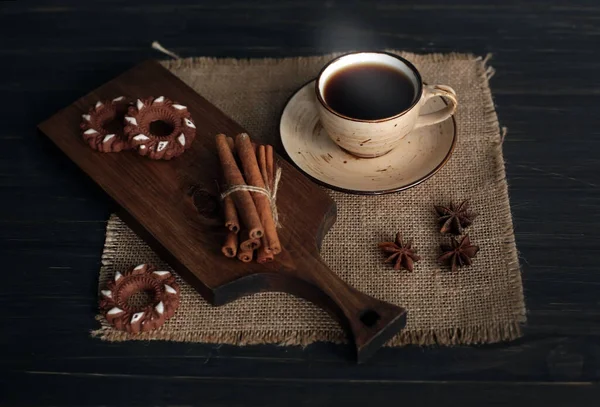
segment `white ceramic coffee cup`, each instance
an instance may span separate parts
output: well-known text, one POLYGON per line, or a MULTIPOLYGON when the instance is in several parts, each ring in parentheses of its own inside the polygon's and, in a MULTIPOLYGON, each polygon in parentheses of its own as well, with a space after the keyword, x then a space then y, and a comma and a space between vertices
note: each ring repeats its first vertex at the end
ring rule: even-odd
POLYGON ((451 87, 443 85, 427 85, 423 83, 419 72, 409 61, 396 55, 384 52, 356 52, 343 55, 329 62, 321 71, 316 81, 315 87, 321 124, 334 142, 339 146, 354 155, 367 158, 377 157, 386 154, 398 146, 403 138, 413 130, 420 127, 435 124, 445 120, 454 114, 457 107, 456 93, 451 87), (398 70, 410 79, 415 90, 412 104, 406 109, 397 113, 393 116, 375 120, 364 120, 345 116, 332 109, 327 103, 325 99, 324 91, 328 81, 335 73, 346 68, 353 67, 361 64, 382 64, 398 70), (423 105, 434 96, 442 96, 447 102, 446 107, 436 112, 420 115, 420 111, 423 105))

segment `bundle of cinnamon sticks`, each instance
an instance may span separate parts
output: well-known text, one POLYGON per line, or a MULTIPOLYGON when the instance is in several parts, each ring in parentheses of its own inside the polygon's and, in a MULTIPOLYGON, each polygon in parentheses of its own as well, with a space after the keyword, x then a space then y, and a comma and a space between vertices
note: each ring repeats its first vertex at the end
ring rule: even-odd
POLYGON ((275 180, 275 169, 273 148, 269 145, 255 145, 246 133, 240 133, 234 139, 223 134, 216 135, 216 145, 222 169, 225 195, 223 199, 224 225, 229 230, 222 248, 224 256, 232 258, 236 257, 243 262, 250 262, 254 259, 262 264, 274 261, 274 256, 280 253, 282 249, 277 232, 276 225, 271 206, 271 198, 263 190, 273 191, 275 180), (252 187, 259 188, 252 191, 252 187))

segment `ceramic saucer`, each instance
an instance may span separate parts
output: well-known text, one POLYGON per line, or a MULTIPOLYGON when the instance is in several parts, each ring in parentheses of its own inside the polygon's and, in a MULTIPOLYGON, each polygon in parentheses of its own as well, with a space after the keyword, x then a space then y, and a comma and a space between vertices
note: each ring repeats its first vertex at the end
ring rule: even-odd
MULTIPOLYGON (((289 100, 282 114, 280 122, 280 133, 283 145, 289 157, 299 169, 319 183, 339 191, 358 194, 380 194, 396 192, 410 188, 430 178, 447 162, 453 151, 457 139, 454 117, 438 124, 424 127, 414 131, 404 138, 399 146, 386 155, 376 158, 359 158, 344 151, 332 141, 321 126, 316 105, 317 101, 314 90, 314 80, 298 90, 289 100)), ((446 103, 440 98, 433 98, 422 108, 421 113, 428 113, 436 111, 444 107, 446 103)))

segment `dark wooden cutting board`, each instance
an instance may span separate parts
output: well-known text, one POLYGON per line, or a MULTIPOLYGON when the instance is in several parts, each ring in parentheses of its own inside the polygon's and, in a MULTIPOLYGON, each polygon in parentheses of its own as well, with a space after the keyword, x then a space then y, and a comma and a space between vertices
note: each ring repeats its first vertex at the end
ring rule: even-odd
POLYGON ((116 201, 122 208, 120 215, 152 248, 213 305, 221 305, 246 295, 264 291, 282 291, 305 298, 331 313, 347 331, 356 346, 358 362, 363 361, 405 326, 406 312, 403 308, 378 300, 360 292, 345 283, 324 264, 318 252, 323 237, 335 221, 336 205, 321 188, 314 184, 285 160, 277 159, 283 171, 277 202, 282 226, 280 237, 285 250, 269 265, 247 264, 223 257, 220 250, 224 235, 219 208, 217 180, 221 176, 214 142, 215 134, 222 133, 233 136, 245 130, 155 61, 147 61, 137 66, 78 100, 39 125, 39 129, 116 201), (152 161, 133 152, 101 153, 91 150, 81 139, 79 127, 82 113, 99 100, 110 99, 122 95, 130 97, 164 96, 187 106, 197 126, 197 136, 191 148, 180 157, 170 161, 152 161))

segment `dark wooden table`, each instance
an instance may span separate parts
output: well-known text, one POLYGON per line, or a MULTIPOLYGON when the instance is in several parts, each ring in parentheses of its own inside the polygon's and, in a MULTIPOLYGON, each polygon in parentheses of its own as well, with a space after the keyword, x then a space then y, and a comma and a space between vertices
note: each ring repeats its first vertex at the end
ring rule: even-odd
POLYGON ((0 111, 0 257, 3 263, 0 291, 0 405, 150 405, 161 404, 216 406, 257 405, 392 405, 406 403, 456 405, 598 405, 600 396, 600 276, 597 258, 600 254, 600 114, 600 6, 597 1, 490 2, 423 0, 410 4, 398 1, 192 1, 66 1, 9 1, 0 4, 0 94, 3 100, 0 111), (529 322, 523 338, 513 343, 479 347, 382 349, 367 365, 356 366, 347 360, 346 347, 320 343, 306 348, 266 346, 241 347, 160 342, 111 344, 88 337, 95 326, 97 278, 107 216, 116 206, 50 143, 36 133, 36 124, 90 90, 144 59, 164 57, 149 47, 154 39, 183 56, 250 57, 307 55, 361 48, 391 48, 422 52, 470 52, 481 55, 493 53, 492 65, 498 70, 491 83, 501 123, 509 129, 504 148, 518 246, 522 263, 529 322))

